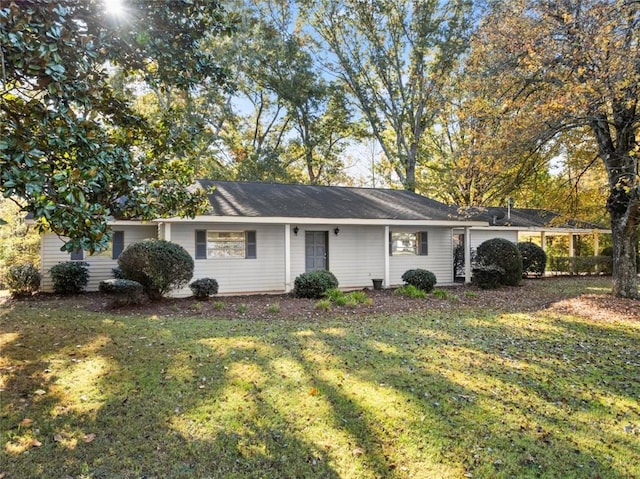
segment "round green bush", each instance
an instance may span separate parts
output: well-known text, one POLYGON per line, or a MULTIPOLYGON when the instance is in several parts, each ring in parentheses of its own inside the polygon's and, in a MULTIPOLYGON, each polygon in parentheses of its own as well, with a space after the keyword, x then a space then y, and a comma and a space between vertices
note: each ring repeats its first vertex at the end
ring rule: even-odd
POLYGON ((423 291, 427 292, 427 293, 431 292, 436 284, 436 276, 430 271, 422 269, 413 269, 405 271, 401 278, 406 284, 412 285, 423 291))
POLYGON ((523 274, 531 273, 537 276, 543 276, 546 268, 547 256, 544 250, 536 244, 531 242, 519 242, 517 245, 519 251, 522 257, 523 274))
POLYGON ((30 296, 39 289, 41 281, 41 277, 37 267, 30 263, 24 263, 16 265, 10 266, 4 274, 4 281, 11 294, 14 296, 30 296))
POLYGON ((76 294, 82 292, 87 285, 89 276, 88 269, 88 263, 81 261, 66 261, 53 266, 50 270, 52 280, 55 292, 59 294, 76 294))
POLYGON ((200 278, 200 279, 193 281, 189 286, 195 298, 200 300, 207 299, 211 296, 218 293, 218 284, 217 280, 210 278, 200 278))
POLYGON ((104 294, 108 295, 112 300, 112 306, 120 306, 138 304, 142 303, 143 295, 143 287, 139 282, 125 279, 110 279, 99 282, 99 291, 104 294))
POLYGON ((320 299, 327 291, 338 287, 338 280, 331 272, 324 270, 319 270, 317 271, 307 272, 300 275, 294 280, 294 295, 303 298, 320 299))
POLYGON ((513 286, 520 284, 522 277, 523 266, 522 257, 516 245, 512 242, 502 238, 493 238, 484 242, 478 246, 476 256, 477 264, 484 267, 491 266, 495 266, 505 271, 500 275, 499 284, 513 286))
POLYGON ((472 284, 476 285, 482 289, 495 289, 499 287, 501 283, 501 279, 504 274, 504 270, 496 265, 489 265, 477 264, 472 270, 472 284))
POLYGON ((139 282, 150 299, 155 300, 159 299, 172 290, 186 286, 193 276, 194 264, 193 259, 185 249, 179 245, 165 240, 151 239, 130 244, 121 254, 118 259, 118 265, 122 278, 139 282))

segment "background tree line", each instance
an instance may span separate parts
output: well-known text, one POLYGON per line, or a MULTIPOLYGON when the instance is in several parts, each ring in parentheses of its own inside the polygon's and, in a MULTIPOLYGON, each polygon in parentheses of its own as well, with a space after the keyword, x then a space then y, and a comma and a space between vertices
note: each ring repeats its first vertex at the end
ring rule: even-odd
POLYGON ((544 1, 508 0, 475 3, 469 0, 298 0, 233 0, 224 4, 208 1, 133 0, 121 16, 110 15, 102 1, 14 2, 3 0, 0 4, 2 60, 0 167, 1 192, 35 213, 40 225, 73 238, 68 247, 100 248, 109 237, 104 223, 108 217, 150 217, 172 213, 193 215, 203 207, 202 197, 185 189, 194 176, 227 179, 338 184, 370 184, 370 174, 387 186, 405 188, 460 206, 496 206, 514 197, 517 206, 541 207, 612 225, 614 236, 614 285, 617 295, 637 295, 637 271, 631 267, 637 246, 640 205, 638 166, 639 5, 631 0, 544 1), (374 140, 381 151, 370 170, 358 156, 358 145, 374 140), (360 160, 359 177, 347 174, 346 166, 360 160))

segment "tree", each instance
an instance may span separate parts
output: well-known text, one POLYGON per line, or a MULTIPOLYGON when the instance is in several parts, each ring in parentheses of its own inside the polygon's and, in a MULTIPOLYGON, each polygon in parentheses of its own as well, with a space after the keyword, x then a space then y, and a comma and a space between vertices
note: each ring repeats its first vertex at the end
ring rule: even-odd
POLYGON ((192 170, 183 158, 192 154, 193 134, 181 128, 174 128, 170 113, 155 123, 132 109, 129 99, 117 93, 108 81, 110 69, 117 68, 126 76, 139 79, 138 88, 189 90, 197 86, 215 88, 224 80, 223 70, 199 46, 204 36, 221 34, 230 31, 230 25, 219 3, 202 0, 188 2, 156 1, 151 9, 144 0, 133 1, 128 4, 129 18, 110 17, 100 1, 63 0, 54 2, 24 0, 20 2, 0 1, 0 63, 0 191, 5 198, 18 197, 26 210, 32 212, 39 227, 70 238, 64 247, 68 250, 80 248, 92 251, 105 248, 109 237, 107 223, 112 217, 146 219, 173 214, 193 216, 204 207, 204 195, 188 191, 192 170))
POLYGON ((309 0, 302 2, 311 24, 330 52, 326 61, 330 69, 336 73, 352 95, 404 187, 410 190, 416 190, 416 168, 419 162, 420 146, 423 136, 443 104, 442 88, 448 82, 461 54, 466 49, 471 5, 467 0, 436 1, 344 0, 309 0))
POLYGON ((425 151, 425 174, 417 177, 418 189, 426 195, 448 203, 463 206, 485 206, 506 205, 508 198, 516 196, 525 186, 533 184, 546 175, 548 162, 557 151, 557 145, 543 141, 538 137, 527 137, 531 126, 520 117, 520 110, 516 107, 505 103, 495 95, 497 78, 489 83, 476 73, 485 65, 477 65, 472 56, 466 59, 464 70, 443 90, 448 100, 438 113, 433 127, 428 130, 422 147, 425 151))
POLYGON ((579 1, 567 0, 548 1, 508 0, 502 3, 496 3, 480 29, 474 43, 479 60, 485 65, 485 82, 501 77, 500 85, 510 85, 509 91, 496 92, 508 101, 522 106, 522 113, 540 120, 532 133, 548 136, 552 133, 558 135, 576 128, 588 128, 608 178, 608 195, 607 204, 613 235, 613 293, 621 297, 638 298, 637 270, 635 261, 640 223, 640 182, 638 171, 640 113, 638 107, 640 80, 640 4, 634 1, 594 0, 579 1))
POLYGON ((0 198, 0 217, 5 220, 5 224, 0 223, 0 278, 11 265, 17 265, 21 263, 31 263, 35 265, 39 265, 40 249, 40 236, 31 228, 25 222, 25 213, 20 210, 20 206, 8 199, 0 198))
MULTIPOLYGON (((344 179, 342 154, 351 138, 361 134, 353 120, 343 92, 322 75, 308 49, 308 38, 296 25, 297 19, 294 10, 285 3, 263 0, 255 2, 239 1, 233 8, 243 20, 236 35, 230 39, 215 40, 210 46, 230 67, 234 90, 220 123, 220 137, 235 169, 238 178, 330 184, 344 179)), ((224 110, 221 104, 217 110, 224 110)))

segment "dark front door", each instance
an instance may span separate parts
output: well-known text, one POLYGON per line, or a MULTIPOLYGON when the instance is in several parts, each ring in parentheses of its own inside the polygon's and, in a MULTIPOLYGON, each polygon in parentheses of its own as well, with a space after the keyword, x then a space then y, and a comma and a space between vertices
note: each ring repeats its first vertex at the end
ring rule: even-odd
POLYGON ((324 231, 307 231, 305 236, 306 254, 305 252, 306 262, 306 272, 327 269, 327 252, 328 234, 324 231))

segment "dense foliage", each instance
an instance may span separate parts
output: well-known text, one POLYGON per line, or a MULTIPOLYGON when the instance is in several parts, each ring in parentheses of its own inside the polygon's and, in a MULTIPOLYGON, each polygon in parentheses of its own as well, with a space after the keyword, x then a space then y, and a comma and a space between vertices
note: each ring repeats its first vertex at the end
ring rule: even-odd
POLYGON ((544 276, 547 260, 547 256, 544 250, 536 244, 531 242, 519 242, 517 246, 522 258, 523 275, 530 274, 538 276, 544 276))
POLYGON ((480 272, 484 270, 491 271, 492 273, 499 272, 499 284, 504 285, 516 286, 521 282, 523 269, 522 257, 515 243, 502 238, 493 238, 482 243, 478 246, 476 257, 477 264, 474 270, 480 272))
POLYGON ((54 291, 59 294, 77 294, 83 291, 89 280, 88 263, 81 261, 68 261, 54 265, 50 270, 54 291))
POLYGON ((339 285, 337 278, 331 272, 324 270, 319 270, 317 271, 308 272, 300 274, 294 281, 294 293, 296 297, 316 299, 322 298, 324 294, 330 290, 337 288, 339 285))
POLYGON ((219 286, 217 280, 210 278, 201 278, 196 280, 189 284, 189 286, 195 298, 201 300, 207 299, 212 296, 218 293, 219 286))
POLYGON ((13 296, 21 296, 30 295, 39 289, 41 281, 41 276, 37 267, 30 263, 23 263, 9 266, 3 276, 4 283, 13 296))
POLYGON ((39 227, 70 238, 66 245, 68 251, 81 248, 90 251, 106 248, 109 240, 107 221, 113 217, 155 218, 164 214, 195 215, 204 206, 203 195, 186 189, 192 183, 191 172, 183 158, 190 156, 199 129, 184 130, 172 114, 151 118, 131 108, 132 92, 116 91, 109 79, 110 73, 118 71, 121 79, 131 78, 148 89, 174 89, 177 94, 196 87, 218 88, 224 73, 210 54, 199 47, 203 39, 230 30, 220 3, 203 0, 185 2, 155 1, 151 9, 145 0, 132 0, 126 4, 126 17, 116 17, 106 10, 106 2, 67 0, 54 1, 26 0, 0 3, 0 43, 2 47, 2 67, 0 79, 0 195, 21 198, 26 211, 32 212, 39 227))
POLYGON ((34 228, 26 224, 25 219, 26 214, 21 210, 20 206, 10 199, 5 199, 0 196, 0 218, 4 220, 5 224, 0 221, 0 279, 3 275, 9 266, 24 263, 31 263, 38 266, 40 259, 40 235, 36 232, 34 228))
POLYGON ((155 300, 159 299, 172 290, 180 288, 188 284, 193 275, 194 267, 194 260, 185 249, 179 245, 165 240, 152 239, 130 244, 121 254, 118 259, 118 266, 122 278, 139 282, 150 299, 155 300))
POLYGON ((637 2, 590 0, 581 1, 561 0, 551 2, 505 0, 492 3, 488 14, 482 21, 473 41, 473 51, 470 57, 477 68, 477 81, 493 86, 488 99, 498 104, 497 115, 520 131, 509 143, 525 142, 540 146, 547 145, 586 145, 589 152, 577 166, 576 177, 599 160, 606 174, 602 181, 606 186, 606 204, 613 235, 613 275, 614 295, 624 297, 638 297, 638 280, 635 260, 640 222, 640 184, 638 156, 638 134, 640 126, 640 9, 637 2))
POLYGON ((432 291, 436 284, 436 278, 435 274, 430 271, 422 269, 412 269, 406 271, 401 278, 406 284, 412 285, 428 293, 432 291))
POLYGON ((478 263, 472 269, 472 283, 483 289, 496 289, 501 285, 505 273, 504 269, 494 264, 486 264, 478 263))
POLYGON ((110 279, 108 280, 104 280, 99 283, 99 291, 104 294, 108 295, 111 299, 111 306, 121 306, 139 304, 143 301, 143 295, 144 291, 143 286, 139 282, 125 279, 110 279))

